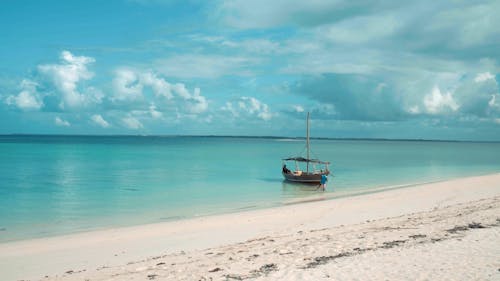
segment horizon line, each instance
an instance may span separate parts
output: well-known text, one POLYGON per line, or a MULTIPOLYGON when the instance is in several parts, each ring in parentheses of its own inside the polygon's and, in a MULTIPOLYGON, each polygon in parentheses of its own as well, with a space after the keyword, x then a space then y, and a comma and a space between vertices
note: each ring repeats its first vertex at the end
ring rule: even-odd
MULTIPOLYGON (((193 135, 185 134, 187 135, 177 134, 150 134, 152 135, 144 134, 44 134, 22 133, 13 133, 9 134, 0 134, 0 137, 11 136, 28 136, 51 137, 197 137, 220 138, 226 138, 269 139, 304 139, 307 137, 301 136, 279 136, 265 135, 261 136, 253 135, 193 135)), ((310 137, 310 139, 321 140, 346 140, 361 141, 365 140, 376 141, 410 141, 433 142, 464 142, 487 143, 500 143, 500 140, 463 140, 441 139, 429 139, 421 138, 423 139, 401 138, 378 138, 356 137, 310 137)))

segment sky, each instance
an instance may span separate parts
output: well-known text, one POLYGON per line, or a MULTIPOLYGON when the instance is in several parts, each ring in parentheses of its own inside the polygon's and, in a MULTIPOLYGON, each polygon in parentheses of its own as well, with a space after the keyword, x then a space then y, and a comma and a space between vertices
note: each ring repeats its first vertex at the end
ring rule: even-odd
POLYGON ((0 3, 0 134, 187 135, 305 136, 305 114, 311 112, 311 133, 312 137, 426 139, 500 141, 500 16, 500 1, 411 1, 275 0, 165 1, 161 0, 57 1, 5 0, 0 3))

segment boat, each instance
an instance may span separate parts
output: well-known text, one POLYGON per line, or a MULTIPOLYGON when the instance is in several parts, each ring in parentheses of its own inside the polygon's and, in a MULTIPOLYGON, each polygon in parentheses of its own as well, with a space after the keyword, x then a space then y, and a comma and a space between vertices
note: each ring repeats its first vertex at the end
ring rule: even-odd
POLYGON ((282 174, 286 181, 303 183, 307 183, 316 184, 320 183, 323 175, 326 176, 330 175, 329 166, 330 162, 324 161, 317 159, 311 159, 310 155, 311 153, 310 145, 309 128, 309 121, 310 115, 308 111, 307 115, 306 130, 306 157, 300 155, 295 157, 283 158, 282 161, 282 174), (294 170, 290 170, 286 165, 291 163, 295 164, 294 165, 294 170))

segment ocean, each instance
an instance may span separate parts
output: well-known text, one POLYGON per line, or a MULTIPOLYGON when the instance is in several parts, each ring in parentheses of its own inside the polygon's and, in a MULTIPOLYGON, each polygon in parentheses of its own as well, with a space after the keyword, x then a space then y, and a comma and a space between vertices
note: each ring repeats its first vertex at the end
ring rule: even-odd
POLYGON ((353 140, 311 139, 313 155, 330 162, 333 173, 329 178, 325 192, 318 190, 314 186, 288 183, 283 181, 281 173, 282 158, 296 155, 305 149, 304 139, 280 138, 157 136, 51 136, 7 135, 0 137, 0 242, 50 236, 106 228, 151 223, 276 206, 321 198, 332 198, 376 191, 382 188, 403 188, 409 185, 474 175, 500 172, 500 143, 425 141, 353 140))

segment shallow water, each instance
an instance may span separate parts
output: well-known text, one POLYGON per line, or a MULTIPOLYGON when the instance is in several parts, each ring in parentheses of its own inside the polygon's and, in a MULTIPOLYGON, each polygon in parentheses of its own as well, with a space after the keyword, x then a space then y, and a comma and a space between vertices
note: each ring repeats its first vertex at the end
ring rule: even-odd
MULTIPOLYGON (((314 187, 283 182, 281 174, 281 158, 292 156, 304 150, 304 140, 271 138, 195 137, 134 137, 30 136, 0 136, 0 241, 5 241, 60 234, 109 227, 149 223, 274 206, 316 197, 321 192, 314 187)), ((333 173, 327 185, 326 197, 363 192, 381 187, 418 183, 500 171, 500 143, 345 140, 311 140, 314 155, 331 162, 333 173)))

